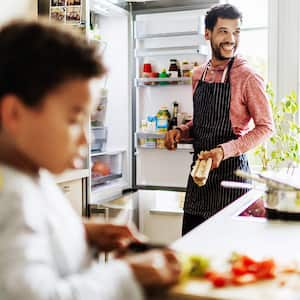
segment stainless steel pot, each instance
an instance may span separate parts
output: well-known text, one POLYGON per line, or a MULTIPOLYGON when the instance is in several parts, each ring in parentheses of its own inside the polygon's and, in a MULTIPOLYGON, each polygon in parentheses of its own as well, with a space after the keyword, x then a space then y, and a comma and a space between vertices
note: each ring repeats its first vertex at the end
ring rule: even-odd
POLYGON ((259 183, 258 185, 254 185, 246 183, 237 182, 233 182, 223 181, 221 184, 222 186, 230 188, 252 188, 264 191, 266 195, 265 208, 266 208, 267 218, 273 219, 294 220, 300 221, 300 187, 293 177, 286 175, 282 178, 280 174, 273 172, 269 172, 265 174, 254 174, 246 173, 242 171, 238 170, 235 174, 243 178, 250 179, 253 183, 253 181, 259 183))

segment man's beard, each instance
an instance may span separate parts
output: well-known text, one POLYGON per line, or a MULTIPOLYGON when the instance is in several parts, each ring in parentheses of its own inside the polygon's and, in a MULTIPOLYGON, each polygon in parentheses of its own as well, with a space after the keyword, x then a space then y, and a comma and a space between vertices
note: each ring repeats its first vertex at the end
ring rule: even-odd
POLYGON ((226 57, 221 54, 221 48, 223 44, 227 44, 225 43, 221 43, 219 47, 215 46, 211 41, 211 46, 213 57, 214 57, 218 60, 228 60, 228 59, 233 57, 237 49, 236 44, 233 48, 233 53, 231 57, 226 57))

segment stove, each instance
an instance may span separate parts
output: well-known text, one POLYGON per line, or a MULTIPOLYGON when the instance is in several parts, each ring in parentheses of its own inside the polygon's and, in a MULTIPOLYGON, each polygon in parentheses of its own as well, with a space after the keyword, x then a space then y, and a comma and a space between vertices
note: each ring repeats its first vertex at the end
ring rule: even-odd
POLYGON ((245 209, 236 216, 241 217, 247 217, 262 218, 266 218, 266 211, 263 198, 258 198, 258 199, 245 209))

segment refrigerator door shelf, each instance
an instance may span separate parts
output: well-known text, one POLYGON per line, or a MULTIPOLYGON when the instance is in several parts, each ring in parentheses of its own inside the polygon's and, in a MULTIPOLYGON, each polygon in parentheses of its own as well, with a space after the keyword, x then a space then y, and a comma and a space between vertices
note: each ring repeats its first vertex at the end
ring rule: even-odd
POLYGON ((122 196, 122 191, 128 187, 128 182, 122 178, 119 178, 101 185, 97 185, 91 188, 91 196, 90 200, 89 205, 93 205, 93 204, 97 205, 105 203, 120 197, 122 196))
POLYGON ((169 82, 172 82, 172 87, 178 85, 186 84, 190 85, 192 82, 192 78, 190 77, 180 77, 176 78, 137 78, 136 81, 136 86, 139 87, 158 87, 163 86, 161 87, 169 86, 169 82), (162 85, 161 82, 166 83, 168 83, 163 85, 162 85))
POLYGON ((138 57, 160 56, 167 56, 186 55, 188 54, 193 55, 197 55, 202 54, 206 56, 207 51, 203 51, 203 48, 199 49, 199 45, 190 45, 192 46, 172 47, 158 48, 138 49, 135 50, 135 55, 138 59, 138 57))
POLYGON ((164 33, 146 34, 140 34, 136 36, 135 35, 135 39, 141 39, 156 38, 173 37, 190 36, 198 36, 199 34, 199 32, 194 30, 195 31, 191 30, 192 31, 187 31, 169 32, 164 33))
POLYGON ((122 177, 122 173, 115 174, 111 173, 113 174, 110 174, 106 176, 92 176, 91 182, 92 180, 92 186, 94 186, 105 183, 109 182, 118 178, 120 178, 122 177))

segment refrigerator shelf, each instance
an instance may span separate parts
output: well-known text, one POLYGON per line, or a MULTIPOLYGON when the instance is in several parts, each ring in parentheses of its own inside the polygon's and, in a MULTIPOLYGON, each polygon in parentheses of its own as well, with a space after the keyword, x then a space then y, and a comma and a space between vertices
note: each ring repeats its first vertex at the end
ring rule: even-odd
POLYGON ((112 174, 105 176, 96 176, 91 178, 92 186, 99 185, 105 183, 109 181, 116 180, 114 179, 121 178, 122 176, 122 174, 120 173, 116 174, 112 174))
POLYGON ((122 150, 114 150, 110 151, 98 152, 100 151, 91 152, 91 156, 90 154, 91 157, 98 156, 110 156, 122 153, 126 151, 125 149, 120 149, 122 150))
POLYGON ((207 47, 203 46, 196 45, 192 45, 190 46, 181 46, 173 47, 157 48, 153 48, 135 49, 135 56, 138 57, 161 56, 166 56, 185 55, 190 54, 207 56, 208 52, 207 47))
POLYGON ((194 31, 170 32, 163 33, 149 34, 136 34, 135 39, 144 39, 157 38, 174 37, 194 36, 197 36, 201 34, 197 31, 193 30, 194 31))
POLYGON ((137 139, 138 138, 153 138, 160 139, 165 137, 165 133, 148 132, 136 132, 137 139))
POLYGON ((192 77, 180 77, 176 78, 136 78, 136 86, 139 87, 146 87, 169 86, 169 83, 172 82, 172 84, 170 84, 172 87, 178 85, 184 85, 191 84, 192 82, 192 77), (166 84, 159 84, 161 83, 168 83, 166 84))
POLYGON ((193 151, 193 145, 191 144, 177 144, 177 149, 175 150, 169 150, 165 148, 149 147, 144 146, 140 146, 137 148, 144 150, 144 149, 148 151, 149 150, 153 150, 168 151, 173 153, 175 151, 193 151))

